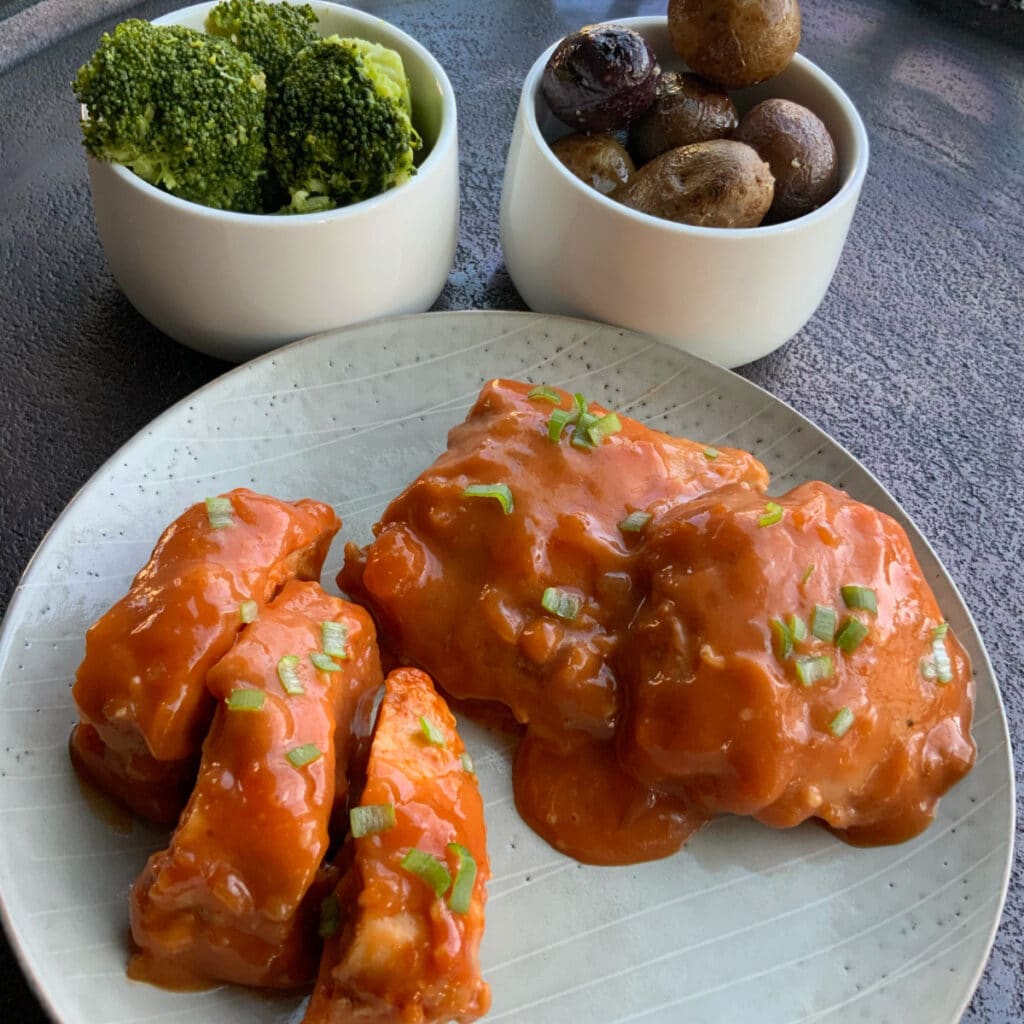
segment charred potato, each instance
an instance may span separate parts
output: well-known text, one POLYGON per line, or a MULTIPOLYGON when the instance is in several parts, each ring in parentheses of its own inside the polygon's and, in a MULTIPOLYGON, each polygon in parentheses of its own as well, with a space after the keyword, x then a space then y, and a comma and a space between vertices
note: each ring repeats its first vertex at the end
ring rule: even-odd
POLYGON ((753 227, 759 224, 771 205, 774 192, 774 181, 768 166, 752 148, 742 143, 722 139, 688 145, 668 151, 638 170, 627 183, 616 189, 610 197, 638 211, 677 222, 697 226, 734 228, 753 227))
POLYGON ((639 33, 622 26, 605 24, 585 27, 565 37, 552 53, 542 74, 541 90, 553 114, 578 131, 591 132, 613 131, 623 127, 645 110, 654 101, 660 69, 652 49, 639 33))
POLYGON ((767 218, 773 222, 789 220, 807 213, 826 203, 838 190, 839 178, 836 148, 827 128, 815 114, 801 105, 782 99, 769 99, 752 108, 743 118, 734 136, 737 140, 752 146, 769 165, 775 180, 774 199, 767 218))
POLYGON ((739 121, 735 105, 725 92, 696 74, 671 71, 662 73, 658 82, 658 94, 652 106, 629 126, 628 146, 638 164, 645 164, 667 150, 694 143, 731 136, 739 121))
POLYGON ((746 87, 777 75, 788 65, 799 44, 801 31, 800 11, 797 0, 670 0, 668 10, 668 27, 673 47, 690 68, 707 79, 729 89, 746 87))
POLYGON ((572 134, 557 140, 551 147, 554 154, 572 173, 599 192, 606 194, 627 181, 635 169, 631 156, 618 140, 608 134, 572 134))

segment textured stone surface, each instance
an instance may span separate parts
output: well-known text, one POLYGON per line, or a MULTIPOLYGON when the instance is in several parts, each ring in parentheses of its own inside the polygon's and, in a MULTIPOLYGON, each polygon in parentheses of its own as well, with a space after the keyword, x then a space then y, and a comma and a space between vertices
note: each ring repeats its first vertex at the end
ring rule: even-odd
MULTIPOLYGON (((1024 762, 1024 602, 1021 510, 1024 506, 1024 303, 1020 290, 1024 251, 1024 39, 1013 11, 988 12, 975 4, 916 4, 903 0, 807 0, 801 51, 827 69, 853 96, 873 142, 871 167, 844 256, 826 301, 802 333, 779 351, 741 371, 825 428, 869 467, 915 519, 959 584, 982 632, 1003 692, 1019 764, 1024 762)), ((0 612, 49 524, 98 466, 156 414, 227 367, 180 347, 151 328, 122 298, 108 272, 94 228, 69 82, 108 21, 61 40, 0 76, 0 429, 0 612)), ((413 33, 440 56, 453 79, 460 110, 463 220, 456 262, 436 309, 523 308, 503 268, 497 225, 503 163, 522 77, 538 52, 562 33, 589 21, 664 10, 664 3, 507 0, 494 5, 462 0, 382 0, 360 4, 413 33)), ((1010 1024, 1024 1017, 1024 872, 1019 825, 1018 850, 1006 909, 990 962, 964 1020, 973 1024, 1010 1024)), ((33 1024, 46 1019, 0 939, 0 1019, 33 1024)), ((150 18, 179 4, 153 1, 137 8, 150 18)))

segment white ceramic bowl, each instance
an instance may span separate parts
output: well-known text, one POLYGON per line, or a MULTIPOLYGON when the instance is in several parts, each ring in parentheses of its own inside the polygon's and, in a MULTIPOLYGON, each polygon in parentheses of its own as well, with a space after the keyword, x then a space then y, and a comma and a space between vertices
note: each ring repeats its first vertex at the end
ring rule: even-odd
MULTIPOLYGON (((678 224, 634 211, 595 191, 573 175, 553 155, 547 143, 571 131, 552 116, 540 91, 541 76, 554 44, 533 64, 523 86, 506 166, 501 206, 501 240, 508 272, 525 302, 536 311, 586 317, 645 332, 726 367, 738 366, 769 353, 797 333, 822 302, 838 262, 868 165, 868 138, 856 108, 836 83, 812 63, 798 54, 782 74, 757 86, 731 93, 741 113, 767 97, 781 97, 807 106, 825 122, 837 146, 841 185, 836 197, 812 213, 784 224, 746 229, 705 228, 678 224)), ((637 31, 653 46, 663 70, 686 69, 671 47, 664 16, 617 20, 637 31)))
MULTIPOLYGON (((414 123, 423 137, 425 157, 410 181, 369 200, 326 213, 289 216, 257 215, 219 211, 176 198, 147 183, 123 166, 88 159, 96 222, 114 277, 130 301, 147 320, 183 344, 220 358, 241 361, 308 334, 388 315, 421 312, 429 308, 446 283, 457 241, 459 206, 456 107, 453 89, 442 66, 421 44, 385 21, 356 10, 320 0, 309 0, 318 16, 321 34, 363 37, 399 51, 411 84, 414 123)), ((155 19, 156 24, 180 24, 200 30, 212 3, 201 3, 155 19)))

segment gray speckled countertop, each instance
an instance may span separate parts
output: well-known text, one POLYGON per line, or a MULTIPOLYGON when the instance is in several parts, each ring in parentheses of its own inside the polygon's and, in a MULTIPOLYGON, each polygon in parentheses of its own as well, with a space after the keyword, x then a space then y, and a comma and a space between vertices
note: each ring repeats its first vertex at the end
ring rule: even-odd
MULTIPOLYGON (((979 624, 1002 689, 1018 764, 1024 764, 1024 593, 1019 566, 1024 562, 1024 298, 1024 13, 967 3, 896 0, 805 0, 803 53, 827 69, 855 99, 872 139, 872 162, 846 250, 825 303, 802 332, 778 352, 740 371, 808 416, 864 461, 916 521, 952 574, 979 624)), ((168 406, 228 367, 180 347, 153 329, 127 304, 109 274, 94 227, 69 80, 117 15, 68 35, 30 24, 23 58, 0 67, 0 613, 39 540, 76 491, 114 450, 168 406)), ((485 5, 466 0, 357 2, 410 32, 441 57, 454 83, 460 108, 463 214, 458 255, 436 309, 524 308, 503 268, 498 238, 498 203, 505 154, 522 77, 539 51, 563 33, 589 21, 664 11, 664 1, 511 0, 485 5)), ((1006 1024, 1024 1020, 1024 863, 1019 823, 1017 852, 1006 909, 989 964, 963 1021, 1006 1024)), ((0 937, 0 1020, 29 1024, 46 1019, 0 937)), ((133 12, 150 18, 181 4, 163 0, 138 5, 133 12)), ((0 52, 13 37, 0 20, 0 52)))

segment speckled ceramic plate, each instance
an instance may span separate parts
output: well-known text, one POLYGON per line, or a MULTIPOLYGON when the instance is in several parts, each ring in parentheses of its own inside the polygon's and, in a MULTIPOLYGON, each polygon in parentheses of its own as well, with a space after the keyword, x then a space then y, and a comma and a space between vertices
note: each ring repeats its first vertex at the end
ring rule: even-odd
MULTIPOLYGON (((561 384, 656 427, 704 441, 747 447, 769 466, 777 492, 809 477, 828 480, 904 521, 946 616, 968 649, 977 673, 976 767, 943 801, 936 821, 920 838, 900 846, 857 851, 812 826, 778 833, 746 820, 722 819, 697 835, 681 854, 657 863, 620 868, 586 868, 557 854, 520 822, 511 797, 509 750, 465 722, 486 802, 493 873, 482 962, 493 991, 492 1022, 648 1024, 807 1024, 811 1021, 942 1024, 958 1021, 984 964, 998 920, 1011 857, 1013 775, 1005 720, 992 670, 969 614, 935 555, 876 481, 844 451, 791 409, 737 376, 635 335, 595 324, 526 314, 460 312, 376 323, 302 342, 241 367, 174 407, 118 452, 71 503, 34 558, 11 604, 0 640, 0 888, 9 932, 41 997, 60 1022, 91 1024, 297 1021, 300 1001, 224 987, 200 994, 174 994, 125 980, 128 889, 148 854, 164 843, 166 833, 102 813, 82 793, 67 762, 66 741, 75 716, 68 684, 83 653, 83 631, 124 591, 165 524, 202 496, 244 485, 285 497, 311 495, 333 503, 345 521, 342 539, 365 541, 384 503, 443 450, 447 428, 461 420, 486 378, 505 376, 561 384)), ((337 541, 324 576, 333 580, 342 547, 337 541)))

